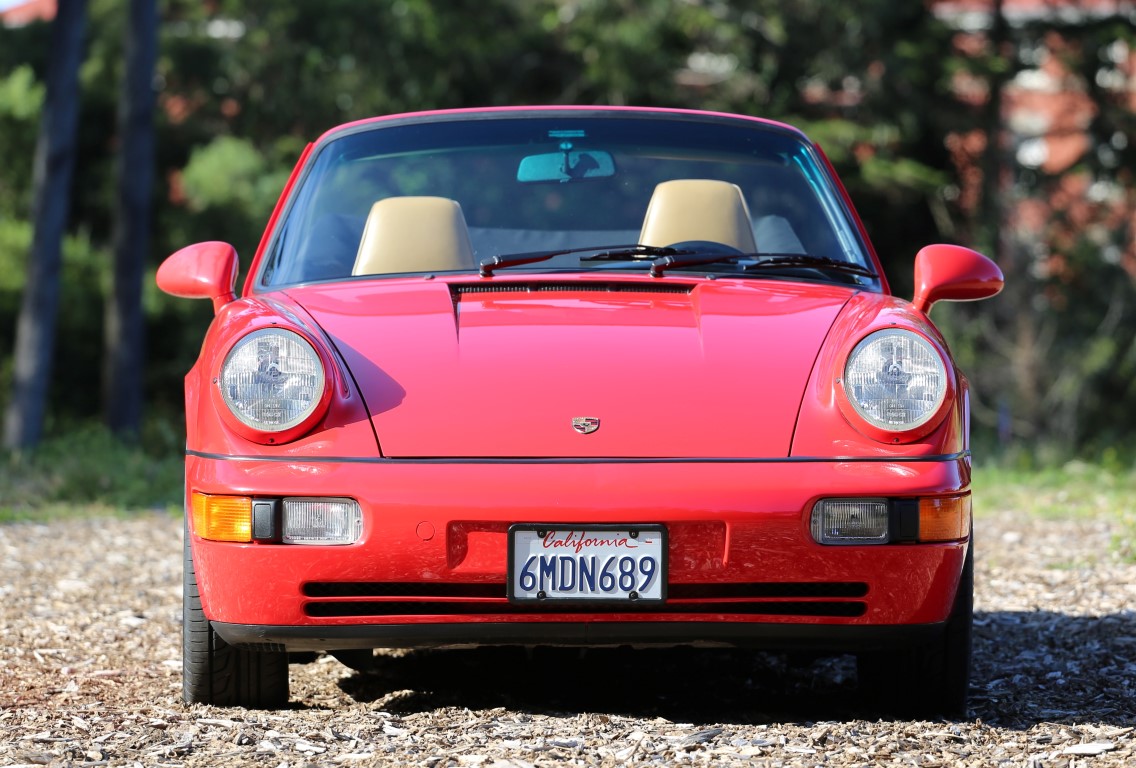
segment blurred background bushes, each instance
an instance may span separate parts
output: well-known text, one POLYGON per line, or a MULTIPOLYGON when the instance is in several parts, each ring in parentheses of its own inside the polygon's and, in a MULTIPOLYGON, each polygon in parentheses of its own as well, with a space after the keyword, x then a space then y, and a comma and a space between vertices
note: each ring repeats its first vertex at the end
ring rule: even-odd
MULTIPOLYGON (((984 15, 956 16, 951 2, 714 0, 241 0, 170 0, 159 5, 154 213, 143 299, 146 317, 145 424, 139 436, 146 450, 176 457, 181 447, 181 380, 196 355, 211 313, 207 303, 176 300, 157 292, 151 276, 162 258, 185 244, 213 238, 233 242, 247 267, 277 195, 305 144, 338 122, 405 110, 539 103, 634 104, 736 111, 796 123, 823 145, 852 193, 898 294, 910 297, 913 255, 928 242, 961 242, 989 253, 1009 278, 1004 296, 972 306, 937 306, 935 315, 972 382, 976 440, 984 449, 1023 464, 1127 452, 1136 423, 1136 194, 1133 189, 1136 88, 1136 35, 1131 4, 1119 3, 1111 13, 1070 15, 1060 0, 989 0, 984 15), (1081 118, 1071 126, 1030 123, 1029 84, 1044 76, 1078 95, 1081 118), (1039 139, 1052 148, 1070 130, 1083 140, 1066 163, 1038 154, 1039 139)), ((60 439, 94 453, 117 456, 99 431, 103 314, 112 263, 118 101, 124 66, 125 3, 89 0, 78 153, 64 254, 63 292, 44 457, 60 439)), ((0 28, 0 339, 12 340, 31 238, 32 162, 50 52, 49 21, 0 28)), ((0 407, 11 394, 11 346, 0 349, 0 407)))

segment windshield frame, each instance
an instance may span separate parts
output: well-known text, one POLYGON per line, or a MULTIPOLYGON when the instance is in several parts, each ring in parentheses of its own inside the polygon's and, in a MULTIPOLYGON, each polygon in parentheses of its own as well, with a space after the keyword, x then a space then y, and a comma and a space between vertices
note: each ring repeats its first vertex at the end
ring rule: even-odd
MULTIPOLYGON (((889 293, 887 281, 858 215, 824 153, 800 131, 792 126, 749 116, 696 111, 632 108, 541 107, 537 108, 503 108, 484 110, 453 110, 376 118, 350 123, 325 133, 306 152, 282 203, 270 222, 271 228, 258 251, 245 285, 245 294, 269 292, 293 286, 319 282, 340 282, 361 279, 386 279, 434 273, 405 272, 382 275, 341 276, 317 280, 271 281, 267 279, 280 250, 285 231, 298 206, 310 199, 309 185, 322 160, 342 139, 392 129, 441 123, 546 120, 635 120, 722 125, 779 135, 794 142, 801 154, 794 156, 794 161, 816 196, 818 205, 838 240, 844 257, 849 263, 866 266, 880 276, 868 280, 859 287, 874 292, 889 293)), ((594 270, 554 268, 535 263, 524 268, 508 269, 509 274, 590 272, 594 270)), ((668 275, 691 277, 713 270, 685 268, 667 271, 668 275)), ((477 279, 474 272, 436 273, 440 276, 477 279)), ((770 279, 770 274, 731 275, 746 279, 770 279)), ((597 251, 613 244, 597 243, 597 251)), ((610 275, 614 270, 609 267, 603 271, 610 275)))

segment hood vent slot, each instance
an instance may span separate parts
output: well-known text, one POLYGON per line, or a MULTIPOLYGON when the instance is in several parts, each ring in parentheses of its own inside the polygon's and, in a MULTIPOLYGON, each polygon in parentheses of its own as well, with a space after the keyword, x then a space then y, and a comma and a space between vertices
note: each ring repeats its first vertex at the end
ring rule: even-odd
POLYGON ((694 284, 663 283, 659 285, 637 282, 563 281, 552 282, 543 281, 539 282, 498 282, 470 284, 450 284, 451 295, 456 302, 466 295, 511 293, 515 294, 560 293, 568 292, 575 293, 660 294, 691 294, 694 284))

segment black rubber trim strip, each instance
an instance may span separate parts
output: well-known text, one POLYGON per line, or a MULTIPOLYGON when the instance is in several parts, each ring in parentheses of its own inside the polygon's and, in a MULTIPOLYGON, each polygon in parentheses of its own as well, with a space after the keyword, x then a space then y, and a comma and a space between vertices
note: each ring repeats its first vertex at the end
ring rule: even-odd
POLYGON ((523 622, 488 622, 330 626, 282 626, 211 623, 217 634, 234 647, 255 650, 266 648, 306 651, 376 648, 428 648, 502 645, 602 646, 607 645, 668 646, 690 645, 848 652, 906 647, 938 638, 946 623, 907 625, 830 625, 750 622, 647 621, 639 622, 527 621, 523 622))
POLYGON ((549 465, 610 464, 793 464, 826 463, 935 463, 954 461, 971 456, 970 450, 949 454, 901 457, 855 457, 851 456, 756 458, 724 457, 663 458, 643 457, 455 457, 437 458, 427 457, 405 458, 372 457, 285 456, 226 455, 186 449, 186 455, 210 460, 270 462, 312 464, 329 463, 407 465, 454 464, 487 465, 491 464, 510 465, 544 464, 549 465))

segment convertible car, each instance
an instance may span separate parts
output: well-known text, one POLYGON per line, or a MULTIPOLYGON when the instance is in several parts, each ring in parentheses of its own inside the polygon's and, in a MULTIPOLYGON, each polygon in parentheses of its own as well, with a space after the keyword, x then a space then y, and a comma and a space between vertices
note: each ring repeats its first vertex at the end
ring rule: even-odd
POLYGON ((443 111, 373 118, 332 129, 306 148, 280 197, 238 295, 238 254, 221 241, 192 244, 166 259, 156 281, 170 295, 212 299, 215 316, 185 386, 187 420, 184 600, 184 700, 272 708, 288 701, 288 655, 321 650, 359 667, 381 647, 562 646, 718 646, 857 654, 860 685, 892 706, 948 714, 965 713, 970 657, 972 570, 968 385, 928 315, 936 301, 985 299, 1002 289, 1002 273, 988 258, 958 245, 928 245, 914 257, 914 299, 894 297, 852 202, 821 149, 791 126, 744 116, 674 110, 558 107, 443 111))

